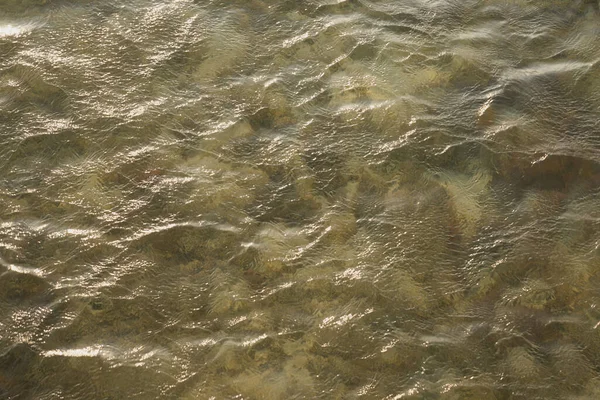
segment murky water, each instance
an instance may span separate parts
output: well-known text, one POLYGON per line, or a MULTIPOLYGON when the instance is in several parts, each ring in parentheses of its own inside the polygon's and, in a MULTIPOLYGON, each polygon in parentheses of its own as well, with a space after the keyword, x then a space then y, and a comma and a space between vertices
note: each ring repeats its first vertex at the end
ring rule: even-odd
POLYGON ((352 0, 131 0, 112 2, 77 0, 1 0, 0 19, 0 399, 596 399, 600 394, 600 15, 596 1, 352 0))

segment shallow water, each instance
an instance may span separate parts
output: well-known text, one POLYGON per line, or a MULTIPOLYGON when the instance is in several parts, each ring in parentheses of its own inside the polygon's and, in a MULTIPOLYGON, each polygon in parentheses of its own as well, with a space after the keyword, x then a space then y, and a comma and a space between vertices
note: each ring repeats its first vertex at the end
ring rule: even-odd
POLYGON ((0 8, 0 389, 1 399, 591 399, 600 397, 600 15, 595 1, 353 0, 206 0, 94 2, 82 0, 4 0, 0 8))

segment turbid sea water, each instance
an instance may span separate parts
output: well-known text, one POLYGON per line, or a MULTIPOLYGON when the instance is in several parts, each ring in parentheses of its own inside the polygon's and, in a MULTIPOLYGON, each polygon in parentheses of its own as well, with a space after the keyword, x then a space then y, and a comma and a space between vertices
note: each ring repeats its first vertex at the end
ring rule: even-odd
POLYGON ((438 400, 600 399, 600 11, 597 1, 574 0, 0 0, 0 400, 192 399, 421 399, 438 400))

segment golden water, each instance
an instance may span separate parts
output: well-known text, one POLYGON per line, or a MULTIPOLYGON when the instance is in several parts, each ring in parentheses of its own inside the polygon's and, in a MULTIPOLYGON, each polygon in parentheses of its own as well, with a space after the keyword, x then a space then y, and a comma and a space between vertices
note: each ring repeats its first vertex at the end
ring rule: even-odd
POLYGON ((1 0, 0 9, 0 399, 593 399, 600 398, 600 15, 596 1, 468 0, 131 0, 107 2, 80 0, 1 0))

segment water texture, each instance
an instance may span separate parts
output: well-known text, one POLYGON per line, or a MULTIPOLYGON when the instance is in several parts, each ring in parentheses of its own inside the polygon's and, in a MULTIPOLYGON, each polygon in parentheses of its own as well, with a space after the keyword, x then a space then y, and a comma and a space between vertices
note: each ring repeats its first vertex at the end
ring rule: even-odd
POLYGON ((2 0, 0 8, 0 399, 446 399, 598 399, 600 394, 600 15, 597 1, 469 0, 127 0, 118 2, 78 0, 2 0))

